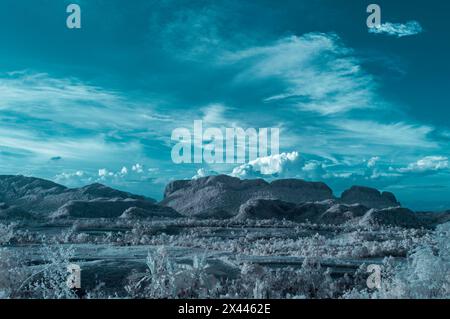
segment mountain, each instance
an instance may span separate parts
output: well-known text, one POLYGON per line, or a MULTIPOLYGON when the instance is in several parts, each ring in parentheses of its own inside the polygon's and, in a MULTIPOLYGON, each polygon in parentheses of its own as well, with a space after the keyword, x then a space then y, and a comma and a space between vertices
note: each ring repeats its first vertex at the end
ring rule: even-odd
POLYGON ((314 223, 333 224, 341 224, 362 216, 370 209, 359 204, 347 205, 341 204, 334 200, 327 200, 320 202, 311 202, 299 204, 289 203, 278 200, 250 200, 240 207, 238 215, 234 218, 238 220, 253 219, 284 219, 299 222, 304 222, 309 221, 314 223))
POLYGON ((436 213, 423 212, 417 213, 402 207, 393 194, 361 186, 354 186, 344 192, 340 198, 335 197, 328 185, 318 182, 311 182, 295 179, 281 179, 269 183, 261 179, 251 180, 243 180, 225 175, 213 176, 191 180, 175 181, 167 185, 162 202, 156 203, 153 199, 117 190, 98 183, 79 188, 70 188, 42 179, 30 177, 8 175, 0 177, 0 219, 65 218, 106 218, 137 219, 151 217, 165 217, 174 218, 184 216, 211 219, 255 220, 262 219, 283 219, 299 222, 309 222, 335 225, 349 223, 362 226, 385 225, 408 227, 424 227, 433 226, 450 220, 450 212, 436 213))
POLYGON ((382 208, 397 207, 401 205, 397 200, 394 194, 387 192, 381 192, 375 189, 361 186, 354 186, 349 189, 343 192, 341 196, 341 202, 349 204, 361 204, 368 207, 373 208, 381 209, 382 208))
POLYGON ((330 201, 326 201, 313 203, 304 203, 298 204, 285 202, 280 200, 252 199, 240 206, 239 213, 235 218, 238 220, 255 219, 284 219, 298 222, 315 221, 330 207, 330 201))
POLYGON ((343 204, 359 204, 368 208, 384 208, 401 206, 394 195, 386 192, 381 193, 375 189, 359 186, 355 186, 345 191, 340 199, 336 198, 331 190, 326 184, 319 182, 309 182, 297 179, 281 179, 269 183, 261 179, 251 180, 244 180, 224 175, 219 175, 190 180, 175 181, 167 185, 161 204, 173 208, 185 216, 199 216, 217 214, 228 216, 233 216, 239 214, 241 205, 251 200, 265 199, 270 200, 277 200, 297 204, 327 200, 337 200, 343 204))
POLYGON ((318 182, 307 182, 302 180, 292 179, 277 180, 269 183, 261 179, 249 180, 243 180, 225 175, 219 175, 191 180, 175 181, 167 185, 161 205, 171 207, 180 213, 187 216, 201 216, 205 214, 219 214, 227 216, 232 216, 237 214, 240 206, 249 200, 254 199, 278 199, 286 202, 299 203, 310 201, 319 201, 327 199, 334 198, 331 189, 326 184, 318 182))
POLYGON ((50 217, 55 218, 69 217, 74 218, 118 218, 118 217, 131 219, 149 217, 177 217, 180 215, 172 209, 160 206, 151 202, 145 200, 127 199, 114 198, 110 199, 105 199, 99 198, 94 200, 84 201, 70 201, 51 214, 50 217))
POLYGON ((394 208, 387 208, 378 210, 374 209, 369 210, 362 218, 359 222, 360 225, 364 226, 381 225, 385 225, 407 227, 418 228, 422 226, 427 226, 427 221, 421 218, 416 214, 410 210, 405 208, 398 207, 394 208))
POLYGON ((25 218, 36 217, 74 217, 81 218, 104 217, 117 217, 121 216, 123 212, 130 208, 135 207, 143 209, 148 213, 148 216, 170 216, 175 217, 180 215, 173 210, 166 207, 162 207, 157 205, 155 200, 150 198, 116 190, 98 183, 79 188, 68 188, 50 181, 33 177, 2 175, 0 178, 0 218, 11 218, 21 216, 25 218))
POLYGON ((370 209, 360 204, 344 204, 340 203, 336 200, 328 200, 320 202, 312 202, 299 204, 289 203, 278 200, 269 200, 260 199, 256 200, 250 200, 241 206, 237 215, 233 219, 241 221, 249 219, 253 220, 272 219, 284 219, 296 222, 310 222, 318 224, 340 225, 345 223, 367 227, 378 226, 396 226, 410 228, 432 227, 438 224, 446 222, 450 220, 450 213, 416 213, 408 209, 400 207, 394 207, 378 209, 374 208, 370 209))

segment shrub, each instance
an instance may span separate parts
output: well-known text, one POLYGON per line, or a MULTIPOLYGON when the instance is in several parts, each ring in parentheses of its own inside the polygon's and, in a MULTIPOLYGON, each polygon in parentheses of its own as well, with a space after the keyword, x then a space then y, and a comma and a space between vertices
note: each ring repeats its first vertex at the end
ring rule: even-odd
POLYGON ((63 245, 56 245, 50 246, 44 245, 41 249, 41 254, 45 264, 41 265, 26 278, 20 285, 15 292, 16 296, 14 297, 25 298, 50 299, 72 299, 77 297, 74 292, 68 287, 67 282, 68 275, 67 268, 71 263, 70 261, 74 255, 74 251, 71 247, 67 247, 63 245))

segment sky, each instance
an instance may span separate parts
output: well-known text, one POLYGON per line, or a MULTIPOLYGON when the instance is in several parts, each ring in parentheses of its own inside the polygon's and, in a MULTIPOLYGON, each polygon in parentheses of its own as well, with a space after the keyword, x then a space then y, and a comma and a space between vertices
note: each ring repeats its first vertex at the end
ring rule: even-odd
POLYGON ((120 189, 161 199, 165 185, 172 180, 196 178, 213 174, 227 174, 242 178, 295 178, 326 182, 337 195, 352 185, 364 185, 395 193, 402 205, 418 210, 450 210, 450 63, 448 59, 450 48, 448 17, 450 2, 438 0, 416 1, 338 1, 332 0, 256 1, 84 0, 0 0, 0 174, 19 174, 49 179, 69 187, 76 187, 98 182, 120 189), (175 142, 170 139, 175 128, 192 128, 194 120, 202 120, 205 128, 278 128, 280 132, 280 153, 261 157, 243 164, 174 163, 170 155, 175 142), (68 29, 66 7, 73 2, 81 7, 81 29, 68 29), (373 2, 381 7, 381 27, 368 29, 366 8, 373 2))

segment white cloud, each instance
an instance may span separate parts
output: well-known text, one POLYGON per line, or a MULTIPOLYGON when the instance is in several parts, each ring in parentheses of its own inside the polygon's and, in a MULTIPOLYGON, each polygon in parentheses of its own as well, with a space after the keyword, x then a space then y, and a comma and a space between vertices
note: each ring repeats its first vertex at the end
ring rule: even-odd
POLYGON ((79 177, 80 177, 84 176, 84 172, 82 171, 78 171, 74 174, 79 177))
POLYGON ((94 177, 90 174, 84 171, 80 170, 77 171, 65 172, 56 175, 53 179, 54 182, 70 187, 77 187, 92 183, 94 181, 99 177, 96 176, 94 177))
POLYGON ((51 158, 64 158, 64 163, 59 163, 67 168, 80 167, 93 171, 105 165, 114 166, 121 164, 121 159, 126 153, 141 158, 145 156, 145 152, 140 134, 146 134, 145 138, 150 139, 156 135, 167 140, 171 128, 166 125, 169 115, 160 115, 154 111, 154 106, 147 101, 135 100, 117 92, 94 86, 73 78, 56 78, 44 73, 35 73, 27 71, 0 73, 0 111, 3 115, 0 119, 0 151, 8 150, 12 154, 23 155, 15 162, 10 161, 2 167, 5 171, 14 172, 22 169, 34 174, 42 170, 43 165, 51 158))
POLYGON ((394 163, 390 162, 391 166, 386 163, 382 162, 380 157, 376 156, 364 161, 349 162, 343 159, 337 163, 324 158, 308 159, 309 155, 300 158, 297 152, 283 153, 277 156, 271 156, 260 158, 247 164, 241 165, 233 169, 231 176, 242 178, 263 178, 267 179, 280 178, 298 178, 307 180, 328 181, 336 182, 340 180, 351 180, 353 184, 372 182, 377 183, 391 183, 407 177, 413 173, 435 173, 450 168, 448 157, 436 156, 429 156, 421 159, 402 168, 398 162, 392 167, 394 163))
POLYGON ((143 166, 140 164, 138 163, 132 166, 132 171, 136 172, 137 173, 143 173, 143 166))
POLYGON ((212 104, 207 106, 202 109, 203 115, 203 116, 202 120, 204 124, 215 125, 223 125, 227 123, 227 119, 225 115, 225 113, 227 109, 225 105, 221 104, 212 104))
POLYGON ((204 177, 209 176, 217 175, 218 173, 215 171, 204 168, 202 168, 197 171, 196 175, 193 176, 192 179, 196 179, 204 177))
POLYGON ((378 145, 385 145, 390 147, 397 146, 411 146, 423 148, 433 148, 438 146, 438 144, 428 138, 428 134, 434 131, 432 127, 421 125, 415 125, 402 122, 390 123, 380 123, 375 121, 359 120, 341 120, 330 122, 330 124, 340 129, 338 136, 347 146, 350 141, 358 141, 365 146, 373 144, 378 145))
POLYGON ((86 129, 121 129, 148 128, 149 123, 163 122, 167 121, 167 116, 159 114, 154 111, 154 105, 147 103, 142 103, 131 100, 117 92, 88 84, 73 78, 56 78, 44 73, 33 73, 25 71, 0 75, 0 94, 2 98, 0 102, 0 110, 11 110, 41 120, 51 121, 55 124, 64 124, 72 127, 86 129))
POLYGON ((302 170, 308 172, 314 171, 318 170, 318 168, 322 167, 320 163, 317 161, 312 161, 307 163, 303 166, 302 170))
POLYGON ((60 174, 56 175, 55 180, 59 181, 73 178, 77 177, 81 177, 85 176, 85 172, 83 171, 75 171, 77 172, 68 173, 64 172, 60 174))
POLYGON ((248 177, 262 175, 277 175, 283 173, 289 165, 293 164, 299 160, 299 156, 298 152, 292 152, 290 153, 283 153, 275 155, 271 155, 266 157, 261 157, 246 164, 241 165, 233 169, 232 173, 230 175, 243 178, 248 177))
POLYGON ((439 156, 428 156, 416 161, 418 162, 411 163, 406 167, 398 169, 399 172, 404 173, 414 172, 419 173, 437 171, 444 170, 449 168, 449 161, 447 157, 439 156))
POLYGON ((0 147, 7 147, 18 152, 23 151, 31 153, 35 156, 45 160, 54 157, 61 157, 65 159, 70 159, 96 161, 100 158, 113 158, 124 152, 130 153, 139 151, 139 146, 136 142, 132 141, 126 144, 122 143, 110 144, 106 142, 104 136, 100 135, 91 137, 85 137, 47 136, 43 136, 38 132, 33 131, 33 129, 28 130, 17 128, 4 128, 0 126, 0 147), (92 154, 98 155, 93 158, 92 154))
POLYGON ((367 162, 367 166, 368 168, 372 168, 376 166, 377 163, 380 159, 380 157, 376 156, 374 157, 373 157, 367 162))
POLYGON ((347 179, 353 176, 354 174, 350 172, 328 172, 327 174, 323 176, 323 178, 330 179, 330 178, 334 178, 347 179))
POLYGON ((234 81, 246 83, 269 79, 278 80, 283 83, 284 91, 269 96, 264 100, 268 103, 273 102, 284 102, 300 109, 319 113, 325 115, 341 113, 356 109, 375 108, 378 102, 374 98, 374 90, 376 85, 371 75, 363 71, 358 60, 352 55, 352 51, 341 44, 339 37, 333 34, 311 33, 300 36, 293 36, 284 38, 270 45, 250 48, 233 53, 223 55, 222 63, 233 63, 239 65, 243 70, 234 81))
POLYGON ((388 22, 384 23, 377 27, 369 28, 369 33, 390 35, 391 36, 402 37, 415 35, 423 32, 423 29, 419 22, 415 21, 410 21, 404 24, 398 23, 392 23, 388 22))
MULTIPOLYGON (((281 127, 282 149, 292 149, 330 159, 348 157, 361 161, 369 152, 388 159, 402 149, 404 154, 402 165, 406 165, 422 149, 438 149, 441 145, 432 137, 433 127, 415 122, 409 122, 406 115, 397 120, 391 118, 392 110, 398 111, 393 104, 383 98, 378 90, 379 84, 373 76, 364 70, 361 62, 353 50, 345 46, 338 36, 333 34, 311 33, 300 36, 286 37, 271 43, 222 54, 219 61, 225 66, 231 65, 240 69, 232 84, 239 86, 254 86, 267 93, 264 101, 275 108, 274 116, 280 116, 272 121, 281 127), (367 111, 361 120, 361 113, 349 111, 363 109, 367 111), (288 117, 296 116, 294 121, 288 117)), ((366 163, 371 166, 376 163, 366 163)))
POLYGON ((374 179, 372 180, 383 178, 394 178, 401 177, 402 175, 398 173, 384 172, 377 169, 374 169, 371 175, 366 177, 368 178, 366 179, 374 179))
POLYGON ((98 172, 98 176, 100 177, 104 177, 108 175, 108 170, 106 169, 99 169, 98 172))
MULTIPOLYGON (((145 184, 149 186, 155 183, 155 180, 160 177, 155 175, 156 171, 152 170, 146 170, 141 173, 129 170, 125 165, 122 168, 117 170, 106 168, 101 168, 97 170, 92 170, 64 171, 54 176, 52 180, 63 185, 70 187, 79 187, 94 183, 100 183, 119 189, 127 189, 130 191, 129 187, 145 184)), ((164 183, 165 185, 168 181, 167 179, 164 183)), ((138 192, 139 194, 139 187, 137 186, 138 192)), ((137 192, 135 188, 133 192, 137 192)))

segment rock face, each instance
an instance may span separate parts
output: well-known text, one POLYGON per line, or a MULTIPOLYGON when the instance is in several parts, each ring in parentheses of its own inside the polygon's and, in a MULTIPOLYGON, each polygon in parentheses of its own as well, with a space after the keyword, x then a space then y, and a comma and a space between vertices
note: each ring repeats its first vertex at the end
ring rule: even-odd
POLYGON ((360 204, 370 208, 375 208, 379 209, 393 207, 397 207, 401 206, 401 205, 393 194, 389 192, 381 192, 375 189, 366 187, 358 186, 354 186, 349 189, 343 192, 341 198, 341 202, 347 204, 360 204))
POLYGON ((19 207, 15 206, 10 206, 4 203, 0 203, 0 220, 18 219, 29 219, 33 218, 33 216, 19 207))
POLYGON ((415 214, 420 220, 424 222, 428 225, 434 226, 436 225, 445 223, 450 222, 450 210, 447 210, 449 211, 436 213, 434 212, 416 212, 415 214))
POLYGON ((358 218, 362 216, 369 210, 366 206, 359 204, 343 204, 333 203, 316 221, 327 224, 341 224, 358 218))
POLYGON ((236 217, 237 220, 255 219, 270 219, 274 218, 279 219, 286 219, 293 220, 297 219, 298 215, 296 211, 297 205, 293 203, 284 202, 279 200, 251 199, 245 203, 240 206, 238 215, 236 217))
POLYGON ((244 180, 224 175, 213 176, 186 181, 176 181, 169 184, 166 188, 162 205, 170 207, 182 214, 188 216, 201 216, 205 214, 217 214, 225 216, 232 216, 238 214, 241 205, 252 199, 276 199, 292 203, 300 203, 312 201, 319 201, 333 198, 332 190, 328 186, 323 183, 317 182, 309 182, 293 179, 279 180, 269 183, 261 179, 253 180, 244 180))
POLYGON ((333 224, 340 224, 362 216, 369 210, 360 204, 348 205, 339 204, 334 200, 327 200, 320 202, 314 202, 298 204, 284 202, 279 200, 250 200, 239 207, 239 213, 236 217, 237 220, 254 219, 284 219, 299 222, 304 222, 309 221, 314 223, 333 224))
POLYGON ((71 189, 49 181, 37 178, 20 176, 11 176, 0 176, 0 218, 4 219, 15 218, 48 217, 73 217, 82 218, 105 217, 119 217, 126 210, 133 207, 141 208, 145 210, 147 216, 170 216, 175 217, 179 215, 170 208, 158 206, 155 200, 126 192, 119 191, 100 184, 94 184, 79 188, 71 189))
POLYGON ((422 226, 426 226, 427 223, 412 211, 408 209, 399 207, 393 208, 387 208, 378 210, 372 209, 363 216, 359 222, 359 225, 364 226, 380 225, 384 225, 406 227, 419 228, 422 226))
POLYGON ((359 204, 353 204, 349 205, 339 203, 335 200, 328 200, 320 202, 297 204, 289 203, 277 200, 250 200, 239 207, 239 214, 233 219, 242 221, 249 219, 255 220, 274 219, 284 219, 296 222, 310 222, 319 224, 338 225, 347 223, 350 225, 357 225, 365 227, 380 226, 395 226, 409 228, 433 227, 450 219, 450 214, 422 213, 418 214, 408 209, 399 207, 395 207, 380 209, 371 209, 359 204))
POLYGON ((284 219, 298 222, 313 221, 317 220, 327 209, 329 206, 329 201, 310 203, 295 204, 277 200, 252 199, 241 205, 238 215, 234 218, 237 220, 256 219, 284 219))
MULTIPOLYGON (((336 199, 333 195, 332 191, 326 184, 318 182, 311 182, 295 179, 286 179, 278 180, 268 183, 263 180, 242 180, 224 175, 220 175, 191 180, 175 181, 169 184, 166 188, 162 205, 169 206, 186 216, 201 216, 207 214, 211 216, 217 215, 230 216, 238 214, 240 206, 250 200, 263 199, 270 200, 274 199, 296 204, 321 201, 329 199, 336 199)), ((339 201, 343 205, 359 205, 363 207, 380 209, 400 206, 400 204, 392 193, 379 191, 375 189, 361 186, 355 186, 343 192, 339 201)), ((328 212, 327 216, 332 218, 332 212, 328 212)))

